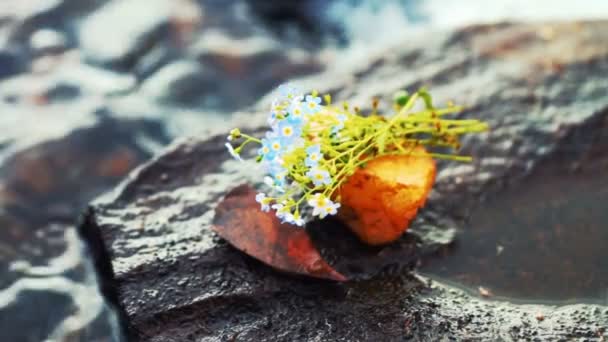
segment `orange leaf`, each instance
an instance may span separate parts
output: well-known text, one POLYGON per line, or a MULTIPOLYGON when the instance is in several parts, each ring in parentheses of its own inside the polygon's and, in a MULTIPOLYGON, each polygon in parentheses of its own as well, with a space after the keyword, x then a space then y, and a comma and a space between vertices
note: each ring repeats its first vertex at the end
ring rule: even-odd
POLYGON ((410 222, 415 216, 419 208, 423 206, 434 182, 435 174, 435 162, 423 147, 418 147, 409 155, 393 155, 379 157, 368 162, 365 168, 358 169, 340 189, 342 207, 338 215, 362 241, 372 245, 385 244, 396 240, 406 231, 410 222))

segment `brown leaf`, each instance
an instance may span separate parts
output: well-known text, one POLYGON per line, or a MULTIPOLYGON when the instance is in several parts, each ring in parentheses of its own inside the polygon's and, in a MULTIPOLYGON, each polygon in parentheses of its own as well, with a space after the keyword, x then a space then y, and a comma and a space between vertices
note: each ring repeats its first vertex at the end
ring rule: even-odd
POLYGON ((275 268, 283 271, 339 281, 347 281, 346 277, 339 273, 324 261, 310 239, 305 229, 289 224, 281 224, 273 211, 269 212, 261 211, 260 206, 255 200, 256 191, 250 185, 241 185, 232 190, 216 208, 213 229, 223 238, 236 248, 275 268))

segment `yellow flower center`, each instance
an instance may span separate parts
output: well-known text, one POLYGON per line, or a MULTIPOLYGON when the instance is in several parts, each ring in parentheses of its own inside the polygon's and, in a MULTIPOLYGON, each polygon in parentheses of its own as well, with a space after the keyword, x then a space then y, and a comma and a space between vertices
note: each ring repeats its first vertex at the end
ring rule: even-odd
POLYGON ((286 136, 291 136, 293 132, 292 128, 290 127, 285 127, 283 130, 283 134, 286 136))

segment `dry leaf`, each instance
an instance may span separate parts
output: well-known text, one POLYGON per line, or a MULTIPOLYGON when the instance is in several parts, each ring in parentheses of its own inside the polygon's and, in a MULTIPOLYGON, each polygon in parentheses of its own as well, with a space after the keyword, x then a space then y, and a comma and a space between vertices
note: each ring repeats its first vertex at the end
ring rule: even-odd
POLYGON ((310 239, 305 229, 293 225, 280 223, 274 212, 263 212, 255 199, 256 192, 251 186, 241 185, 232 190, 217 207, 214 220, 213 229, 233 246, 247 254, 275 268, 283 271, 339 281, 348 280, 324 261, 310 239))
POLYGON ((372 245, 385 244, 396 240, 405 232, 410 222, 415 216, 419 208, 423 206, 434 182, 435 174, 435 162, 423 147, 419 147, 413 151, 411 155, 395 155, 379 157, 367 163, 366 167, 357 170, 341 188, 341 204, 340 217, 362 241, 372 245))

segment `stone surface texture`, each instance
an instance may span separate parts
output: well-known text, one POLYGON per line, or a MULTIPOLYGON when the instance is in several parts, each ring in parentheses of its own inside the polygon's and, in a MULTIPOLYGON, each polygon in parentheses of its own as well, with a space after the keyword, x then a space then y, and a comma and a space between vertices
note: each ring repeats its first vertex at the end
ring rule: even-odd
MULTIPOLYGON (((533 173, 556 164, 576 171, 576 165, 592 165, 606 171, 608 156, 608 21, 575 23, 475 25, 449 34, 434 34, 406 41, 398 48, 383 52, 376 58, 346 70, 328 69, 301 82, 331 93, 338 100, 348 99, 364 108, 374 95, 388 97, 397 90, 428 86, 439 103, 452 99, 469 107, 461 116, 485 119, 492 128, 490 132, 465 138, 461 152, 475 156, 473 164, 439 162, 436 188, 408 234, 392 245, 372 248, 363 246, 335 220, 312 223, 307 229, 323 257, 351 281, 342 284, 282 274, 241 253, 217 237, 210 228, 216 205, 229 190, 242 183, 259 184, 255 164, 232 161, 224 150, 225 134, 204 138, 181 139, 136 170, 113 191, 94 201, 78 229, 91 247, 106 296, 119 308, 126 332, 136 341, 300 341, 579 340, 601 340, 608 323, 608 307, 586 304, 558 306, 510 303, 496 299, 483 299, 440 283, 427 281, 416 275, 416 266, 453 241, 453 230, 459 228, 459 221, 482 197, 515 185, 533 173)), ((250 113, 235 116, 233 123, 259 133, 263 128, 265 99, 250 113)))

